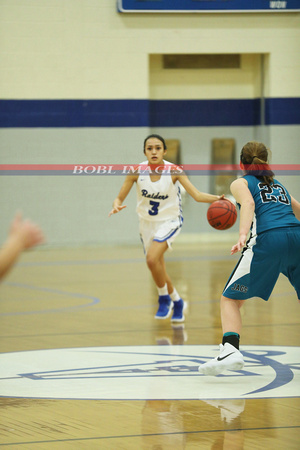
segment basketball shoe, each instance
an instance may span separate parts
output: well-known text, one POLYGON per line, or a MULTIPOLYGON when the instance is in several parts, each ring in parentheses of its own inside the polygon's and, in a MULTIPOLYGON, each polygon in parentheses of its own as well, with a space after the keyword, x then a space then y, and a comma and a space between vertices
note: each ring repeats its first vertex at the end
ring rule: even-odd
POLYGON ((157 312, 155 316, 156 319, 163 319, 168 318, 171 312, 173 303, 169 295, 161 295, 163 296, 159 296, 158 303, 159 301, 159 307, 157 312))
POLYGON ((181 299, 177 301, 174 301, 173 304, 173 314, 171 320, 171 322, 183 322, 185 319, 183 312, 185 308, 185 304, 183 300, 181 299))
POLYGON ((221 373, 225 370, 241 370, 244 366, 244 362, 243 357, 240 351, 229 343, 227 341, 224 345, 220 344, 220 352, 219 356, 201 365, 198 369, 200 373, 207 375, 217 375, 221 373))

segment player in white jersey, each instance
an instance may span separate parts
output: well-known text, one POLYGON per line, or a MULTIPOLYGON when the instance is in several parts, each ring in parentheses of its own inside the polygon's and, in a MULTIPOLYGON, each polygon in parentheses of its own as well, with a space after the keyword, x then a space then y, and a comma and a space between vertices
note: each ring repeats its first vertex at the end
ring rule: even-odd
POLYGON ((183 309, 184 303, 174 286, 166 271, 164 256, 165 251, 170 247, 175 238, 179 234, 183 221, 181 208, 180 183, 188 193, 198 202, 211 203, 224 197, 200 192, 193 185, 178 167, 164 160, 167 149, 164 139, 158 135, 154 134, 147 137, 144 142, 144 153, 147 158, 145 162, 136 167, 136 172, 127 176, 116 199, 114 200, 112 209, 109 216, 118 212, 127 206, 122 204, 135 182, 137 189, 137 213, 139 217, 140 233, 146 256, 146 262, 158 290, 159 300, 159 307, 155 317, 159 319, 166 319, 170 314, 173 306, 172 322, 180 322, 184 321, 183 309))
POLYGON ((205 363, 199 367, 199 372, 208 375, 217 375, 225 370, 241 370, 244 365, 243 357, 239 349, 239 345, 242 322, 240 309, 246 299, 254 297, 259 297, 267 301, 271 294, 280 273, 284 274, 293 286, 300 302, 300 203, 292 197, 284 186, 276 179, 268 164, 268 151, 264 144, 256 142, 249 142, 243 148, 241 154, 241 167, 245 175, 231 183, 231 191, 240 206, 240 222, 238 242, 232 247, 231 255, 243 249, 241 257, 228 280, 221 297, 221 314, 223 337, 219 356, 205 363), (250 230, 250 236, 247 242, 247 235, 250 230))

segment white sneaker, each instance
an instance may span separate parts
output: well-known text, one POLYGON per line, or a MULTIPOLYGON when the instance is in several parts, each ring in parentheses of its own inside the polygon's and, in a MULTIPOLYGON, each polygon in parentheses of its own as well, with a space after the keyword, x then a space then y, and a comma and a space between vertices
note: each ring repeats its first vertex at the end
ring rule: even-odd
POLYGON ((199 372, 206 375, 217 375, 221 373, 225 370, 241 370, 244 366, 244 362, 243 357, 240 351, 233 346, 227 342, 224 346, 220 343, 220 355, 217 357, 203 364, 198 368, 199 372))

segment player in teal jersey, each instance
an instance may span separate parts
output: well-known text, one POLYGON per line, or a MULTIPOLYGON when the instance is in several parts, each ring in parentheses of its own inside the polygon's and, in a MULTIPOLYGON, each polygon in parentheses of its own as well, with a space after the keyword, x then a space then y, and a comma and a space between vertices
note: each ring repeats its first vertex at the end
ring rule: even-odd
POLYGON ((245 175, 231 183, 231 191, 240 207, 240 214, 239 237, 238 242, 231 248, 231 255, 242 250, 242 254, 226 285, 221 298, 221 317, 223 333, 223 340, 220 346, 220 355, 199 367, 199 372, 208 375, 217 375, 225 370, 241 370, 244 365, 243 357, 239 350, 239 345, 242 322, 240 309, 246 299, 253 297, 259 297, 267 301, 281 272, 286 276, 295 289, 300 301, 300 203, 292 197, 284 186, 276 179, 268 164, 268 150, 263 143, 249 142, 242 149, 240 159, 241 167, 245 175), (246 240, 250 230, 250 238, 246 240))

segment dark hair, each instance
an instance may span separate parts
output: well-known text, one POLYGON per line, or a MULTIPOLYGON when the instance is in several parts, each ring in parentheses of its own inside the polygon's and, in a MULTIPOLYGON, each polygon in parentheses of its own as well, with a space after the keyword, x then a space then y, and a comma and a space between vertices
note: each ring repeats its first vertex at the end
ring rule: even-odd
POLYGON ((261 180, 264 183, 268 185, 273 184, 274 180, 273 181, 274 174, 270 168, 268 162, 268 157, 270 152, 264 144, 259 142, 251 141, 243 146, 240 156, 240 160, 244 167, 246 174, 250 174, 255 176, 261 180))
POLYGON ((143 150, 145 152, 146 143, 148 139, 153 138, 155 138, 161 141, 163 145, 165 151, 167 148, 164 138, 157 134, 152 134, 148 136, 147 136, 144 141, 143 150))

